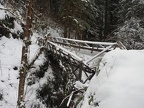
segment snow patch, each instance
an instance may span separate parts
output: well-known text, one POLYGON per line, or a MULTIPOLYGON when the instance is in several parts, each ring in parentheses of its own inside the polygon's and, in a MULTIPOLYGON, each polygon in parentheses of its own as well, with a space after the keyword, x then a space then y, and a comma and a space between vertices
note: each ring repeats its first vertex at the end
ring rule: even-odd
POLYGON ((6 12, 4 12, 6 11, 2 9, 5 9, 4 6, 3 7, 0 3, 0 8, 3 8, 1 9, 0 10, 0 20, 5 19, 6 12))

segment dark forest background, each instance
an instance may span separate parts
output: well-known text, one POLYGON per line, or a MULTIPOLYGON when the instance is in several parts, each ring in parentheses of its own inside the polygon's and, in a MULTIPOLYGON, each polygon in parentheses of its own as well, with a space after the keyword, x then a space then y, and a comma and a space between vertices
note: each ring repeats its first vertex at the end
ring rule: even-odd
MULTIPOLYGON (((144 14, 144 5, 142 1, 140 0, 35 0, 35 9, 34 7, 35 13, 35 20, 34 25, 36 30, 43 29, 41 30, 47 29, 47 27, 53 25, 49 23, 47 23, 49 18, 50 19, 55 23, 61 26, 63 30, 63 32, 62 36, 66 38, 70 38, 86 40, 99 41, 110 41, 112 42, 117 41, 121 41, 126 45, 128 49, 142 49, 143 44, 143 40, 144 14)), ((27 2, 27 0, 2 0, 0 1, 4 4, 11 4, 14 8, 18 8, 21 14, 24 16, 27 2)))

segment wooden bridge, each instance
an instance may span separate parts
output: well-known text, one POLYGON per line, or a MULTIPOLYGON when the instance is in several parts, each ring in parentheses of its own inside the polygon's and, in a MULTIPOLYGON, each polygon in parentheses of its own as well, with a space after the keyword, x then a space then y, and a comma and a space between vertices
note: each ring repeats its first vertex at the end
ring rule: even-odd
POLYGON ((119 42, 114 43, 102 42, 84 41, 80 40, 70 39, 58 37, 53 37, 49 36, 48 38, 47 45, 48 52, 56 58, 56 59, 61 60, 62 64, 68 64, 71 68, 72 74, 74 74, 75 78, 78 80, 82 81, 84 83, 88 80, 89 80, 93 77, 96 72, 96 69, 89 66, 90 61, 91 62, 99 56, 104 53, 116 49, 114 48, 118 47, 122 49, 125 49, 125 47, 119 42), (87 61, 83 61, 80 57, 73 53, 66 49, 68 49, 69 48, 76 48, 80 50, 82 49, 86 50, 90 50, 92 54, 95 51, 99 52, 98 53, 87 61), (84 79, 82 79, 82 75, 85 75, 86 78, 84 79))

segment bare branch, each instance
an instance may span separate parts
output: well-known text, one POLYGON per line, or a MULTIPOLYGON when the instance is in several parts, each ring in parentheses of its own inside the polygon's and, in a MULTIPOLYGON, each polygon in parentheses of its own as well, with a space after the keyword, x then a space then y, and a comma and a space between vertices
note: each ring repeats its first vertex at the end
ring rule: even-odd
POLYGON ((30 69, 38 58, 44 49, 45 48, 41 47, 35 57, 30 64, 29 63, 28 69, 30 69))

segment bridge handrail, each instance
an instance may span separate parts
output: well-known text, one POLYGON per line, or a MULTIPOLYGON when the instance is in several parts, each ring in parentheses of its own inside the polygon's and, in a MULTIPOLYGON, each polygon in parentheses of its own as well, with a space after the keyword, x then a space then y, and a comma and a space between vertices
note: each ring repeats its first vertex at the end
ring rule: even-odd
POLYGON ((109 45, 107 46, 112 45, 117 45, 117 42, 112 43, 108 42, 98 42, 90 41, 78 40, 66 38, 58 37, 54 37, 50 36, 47 38, 52 38, 65 40, 70 41, 82 43, 84 43, 96 45, 109 45))

